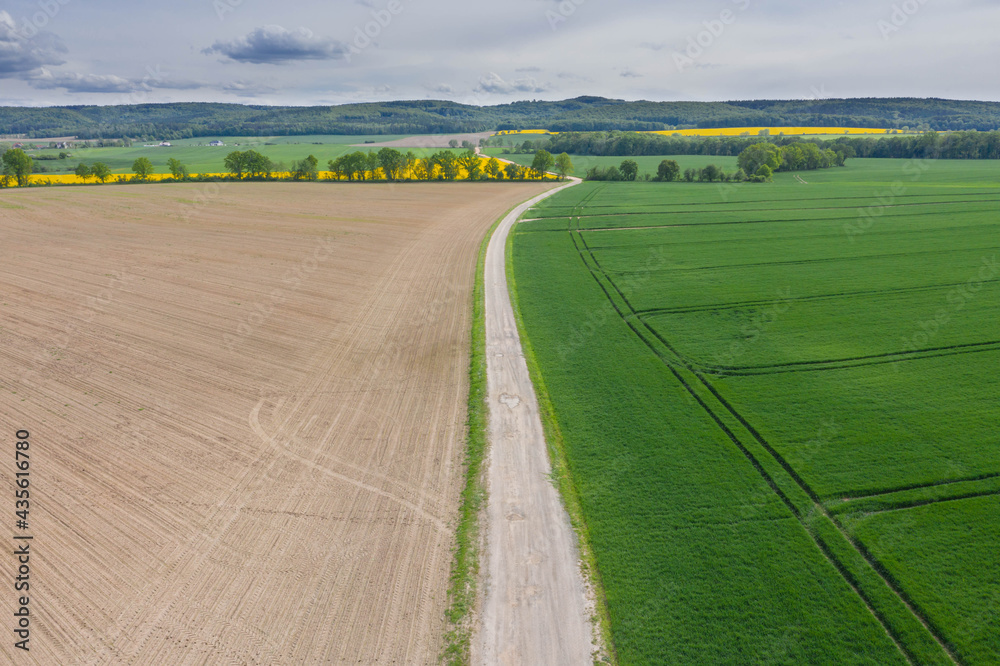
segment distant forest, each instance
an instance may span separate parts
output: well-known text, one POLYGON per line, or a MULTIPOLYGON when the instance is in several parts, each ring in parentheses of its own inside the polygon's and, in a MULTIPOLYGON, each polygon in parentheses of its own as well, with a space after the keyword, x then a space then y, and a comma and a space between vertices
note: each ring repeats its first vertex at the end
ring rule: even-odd
POLYGON ((1000 128, 1000 103, 906 98, 879 98, 782 101, 680 102, 632 102, 594 97, 582 97, 557 102, 529 101, 481 107, 445 101, 406 101, 313 107, 276 107, 213 103, 186 103, 113 106, 0 107, 0 135, 24 135, 29 138, 76 136, 82 139, 131 138, 142 140, 224 136, 255 136, 327 134, 356 135, 456 133, 519 129, 545 129, 562 132, 645 131, 716 127, 779 126, 870 127, 919 130, 995 130, 1000 128))

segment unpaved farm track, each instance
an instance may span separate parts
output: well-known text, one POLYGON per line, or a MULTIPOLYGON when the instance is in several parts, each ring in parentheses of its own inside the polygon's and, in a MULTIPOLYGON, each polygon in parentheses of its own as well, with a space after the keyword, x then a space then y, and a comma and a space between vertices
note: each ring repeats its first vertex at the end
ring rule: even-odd
MULTIPOLYGON (((0 663, 75 664, 152 664, 435 663, 439 652, 462 470, 471 298, 476 253, 485 230, 510 206, 543 190, 542 184, 315 185, 242 183, 213 186, 189 184, 6 191, 0 199, 0 439, 13 467, 13 436, 18 428, 32 432, 31 653, 14 655, 13 640, 0 641, 0 663)), ((0 494, 13 512, 12 469, 3 469, 0 494)), ((0 614, 12 619, 13 589, 0 595, 0 614)), ((11 582, 14 557, 0 557, 0 578, 11 582)), ((14 522, 7 521, 6 551, 14 522)))
POLYGON ((486 346, 490 411, 486 567, 486 587, 475 661, 480 664, 573 666, 591 664, 593 647, 589 607, 573 529, 549 474, 551 470, 538 405, 525 361, 511 304, 505 270, 505 247, 507 235, 518 217, 548 193, 518 207, 501 222, 488 245, 485 270, 486 346))

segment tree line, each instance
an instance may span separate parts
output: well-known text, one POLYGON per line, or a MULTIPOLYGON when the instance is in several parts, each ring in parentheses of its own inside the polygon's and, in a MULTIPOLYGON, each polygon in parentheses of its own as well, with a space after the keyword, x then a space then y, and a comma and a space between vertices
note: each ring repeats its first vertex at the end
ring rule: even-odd
MULTIPOLYGON (((566 153, 555 157, 543 150, 538 151, 530 167, 508 162, 503 164, 495 158, 483 159, 473 148, 460 153, 444 149, 422 159, 412 151, 404 152, 386 147, 376 152, 356 151, 329 161, 326 179, 347 181, 452 180, 493 181, 542 179, 554 168, 562 178, 573 172, 573 164, 566 153)), ((255 150, 230 152, 224 159, 224 166, 233 180, 278 180, 315 181, 320 179, 319 159, 311 155, 287 168, 255 150)), ((98 182, 144 182, 154 175, 155 167, 147 157, 140 157, 132 163, 132 176, 114 175, 106 164, 99 162, 90 165, 80 162, 73 173, 86 183, 92 178, 98 182)), ((27 187, 34 169, 32 158, 19 148, 2 153, 3 172, 0 176, 0 187, 14 186, 27 187)), ((175 158, 170 158, 166 164, 174 181, 193 179, 187 167, 175 158)))
MULTIPOLYGON (((729 174, 713 163, 700 169, 688 168, 682 172, 678 163, 671 159, 665 159, 659 164, 655 178, 648 174, 646 179, 664 182, 684 181, 690 182, 767 182, 771 180, 774 172, 808 170, 844 166, 847 158, 847 151, 838 152, 828 148, 822 151, 813 143, 795 143, 780 147, 770 143, 761 142, 747 147, 737 158, 738 170, 729 174)), ((626 159, 619 166, 595 167, 589 169, 584 179, 598 181, 636 181, 639 175, 638 162, 626 159)))
POLYGON ((944 134, 932 132, 916 135, 862 136, 839 136, 834 139, 807 138, 786 136, 689 137, 629 132, 605 132, 566 133, 516 143, 501 136, 492 137, 488 144, 502 146, 507 142, 507 150, 517 153, 533 153, 540 149, 577 155, 598 156, 642 156, 677 155, 737 156, 749 147, 765 141, 781 148, 791 145, 814 145, 818 148, 843 152, 849 157, 920 159, 1000 159, 1000 132, 956 132, 944 134))

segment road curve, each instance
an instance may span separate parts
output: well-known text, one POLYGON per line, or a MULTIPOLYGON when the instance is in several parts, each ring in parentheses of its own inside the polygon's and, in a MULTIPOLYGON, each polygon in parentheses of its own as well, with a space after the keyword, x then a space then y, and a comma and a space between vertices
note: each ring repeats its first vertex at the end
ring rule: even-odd
POLYGON ((531 383, 512 310, 505 269, 505 249, 508 232, 527 209, 556 192, 579 183, 577 178, 568 184, 545 193, 515 208, 498 226, 489 243, 485 263, 485 318, 489 411, 488 498, 486 515, 485 590, 479 633, 474 643, 474 661, 478 664, 559 665, 592 664, 592 630, 585 586, 579 563, 576 537, 557 491, 549 477, 551 470, 536 397, 531 383))

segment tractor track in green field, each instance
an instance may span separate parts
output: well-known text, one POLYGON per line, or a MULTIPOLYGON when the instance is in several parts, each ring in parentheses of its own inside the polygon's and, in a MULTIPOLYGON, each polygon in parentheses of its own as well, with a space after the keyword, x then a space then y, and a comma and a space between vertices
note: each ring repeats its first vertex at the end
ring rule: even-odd
POLYGON ((793 361, 788 363, 752 366, 717 366, 704 364, 693 360, 686 356, 679 354, 687 363, 703 372, 717 376, 755 376, 804 372, 836 370, 947 356, 994 351, 1000 349, 1000 340, 971 343, 967 343, 937 347, 930 347, 911 351, 891 352, 862 356, 813 361, 793 361))
MULTIPOLYGON (((906 287, 833 293, 765 300, 746 301, 694 306, 684 306, 676 308, 654 308, 636 311, 636 314, 642 316, 680 314, 736 309, 751 307, 764 307, 786 302, 792 302, 822 300, 833 300, 845 297, 896 294, 942 290, 967 284, 968 280, 960 282, 918 286, 914 287, 906 287)), ((1000 278, 982 280, 983 284, 995 283, 1000 282, 1000 278)))
MULTIPOLYGON (((808 265, 822 263, 862 261, 892 257, 910 257, 916 255, 938 255, 978 251, 986 252, 1000 250, 1000 246, 989 246, 980 248, 933 250, 905 252, 881 253, 850 257, 835 257, 786 261, 727 264, 658 270, 641 271, 645 273, 660 273, 665 271, 678 272, 689 272, 738 268, 752 268, 782 266, 808 265)), ((619 275, 627 275, 631 272, 623 271, 619 275)), ((577 233, 581 232, 578 228, 577 233)))
MULTIPOLYGON (((673 211, 652 210, 636 212, 616 212, 600 213, 576 217, 583 219, 590 219, 604 217, 622 217, 658 214, 669 215, 696 215, 716 212, 708 210, 673 211)), ((878 205, 878 210, 882 210, 923 206, 946 206, 960 204, 993 203, 1000 203, 1000 199, 979 199, 972 200, 920 202, 878 205)), ((844 210, 858 211, 857 206, 832 206, 801 208, 780 208, 770 209, 762 208, 740 209, 727 209, 725 213, 762 213, 806 210, 811 211, 844 210)), ((769 220, 746 220, 726 222, 702 223, 676 223, 668 225, 655 225, 651 228, 659 226, 669 227, 737 224, 770 223, 775 223, 799 221, 815 221, 817 218, 797 218, 795 219, 769 220)), ((588 228, 587 230, 613 230, 625 227, 603 227, 601 228, 588 228)), ((838 217, 820 218, 818 220, 828 220, 845 219, 838 217)), ((994 212, 993 208, 982 211, 968 211, 971 212, 994 212)), ((941 213, 918 213, 922 215, 941 213)), ((710 204, 687 204, 691 205, 712 205, 710 204)), ((559 219, 555 218, 536 218, 539 219, 559 219)))
POLYGON ((977 475, 971 477, 919 484, 915 484, 898 487, 862 495, 854 495, 842 498, 846 501, 850 501, 878 497, 913 490, 931 488, 949 485, 959 483, 963 483, 986 480, 1000 477, 1000 472, 977 475))
MULTIPOLYGON (((614 310, 643 343, 661 360, 694 400, 743 454, 771 489, 789 509, 831 564, 877 620, 909 663, 921 663, 914 646, 906 644, 904 637, 905 629, 900 629, 900 617, 894 613, 892 619, 872 595, 880 590, 865 587, 851 569, 820 535, 818 521, 826 521, 832 525, 840 539, 845 540, 855 554, 862 557, 870 569, 929 635, 933 642, 952 663, 959 663, 940 630, 909 596, 899 583, 861 542, 852 538, 842 523, 827 510, 820 497, 786 460, 735 408, 706 377, 704 372, 693 365, 637 313, 625 295, 602 267, 580 231, 579 216, 570 215, 568 231, 582 262, 595 280, 614 310), (761 451, 755 454, 750 445, 726 422, 730 417, 761 451), (790 493, 806 495, 797 501, 790 493), (704 389, 710 395, 701 395, 704 389)), ((584 198, 573 211, 581 209, 603 188, 596 188, 589 197, 584 198)), ((924 655, 929 654, 925 644, 919 650, 924 655)))
MULTIPOLYGON (((881 196, 891 196, 894 201, 905 199, 921 197, 962 196, 996 196, 996 191, 987 191, 983 192, 964 192, 959 195, 935 194, 918 194, 882 195, 875 191, 871 195, 851 197, 809 197, 797 199, 781 199, 788 203, 803 202, 836 201, 848 201, 857 200, 878 203, 877 199, 881 196)), ((716 202, 695 202, 666 204, 675 207, 704 206, 711 207, 732 205, 731 202, 720 201, 716 202)), ((664 204, 631 204, 630 208, 640 208, 644 206, 662 208, 664 204)), ((796 210, 796 208, 787 208, 763 209, 757 208, 748 210, 752 212, 764 210, 796 210)), ((964 201, 939 201, 925 203, 938 204, 960 203, 964 201)), ((594 206, 590 208, 596 209, 617 207, 610 204, 603 206, 594 206)), ((583 218, 594 217, 595 215, 574 214, 574 216, 583 218)), ((579 209, 586 202, 582 199, 573 209, 579 209)), ((621 213, 624 214, 648 214, 648 212, 637 212, 639 213, 621 213)), ((586 201, 592 201, 594 197, 589 195, 586 201)), ((965 201, 972 203, 983 201, 979 200, 965 201)), ((605 215, 599 212, 596 216, 605 215)), ((596 193, 601 188, 595 188, 596 193)), ((671 213, 674 211, 661 211, 671 213)), ((565 217, 558 215, 553 217, 565 217)), ((661 212, 656 210, 650 212, 661 212)), ((561 207, 552 207, 557 209, 561 207)))

